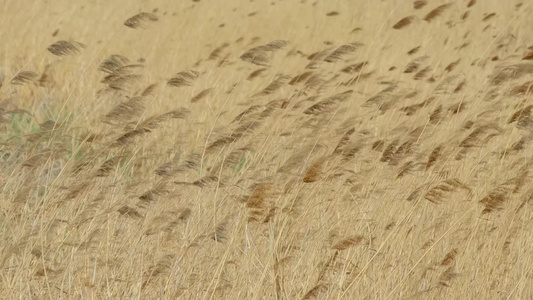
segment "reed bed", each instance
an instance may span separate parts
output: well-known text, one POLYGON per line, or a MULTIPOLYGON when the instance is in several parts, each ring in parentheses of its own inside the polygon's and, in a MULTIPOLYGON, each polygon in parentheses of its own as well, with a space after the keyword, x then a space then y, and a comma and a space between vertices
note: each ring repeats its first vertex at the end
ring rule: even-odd
POLYGON ((528 1, 276 1, 116 1, 90 3, 7 1, 0 15, 0 158, 0 299, 533 299, 533 113, 533 26, 530 20, 533 7, 528 1))

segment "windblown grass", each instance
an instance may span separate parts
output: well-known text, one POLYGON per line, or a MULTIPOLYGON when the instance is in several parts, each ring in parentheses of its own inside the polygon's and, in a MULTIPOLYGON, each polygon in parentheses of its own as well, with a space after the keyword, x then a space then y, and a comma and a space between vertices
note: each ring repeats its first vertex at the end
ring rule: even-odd
POLYGON ((0 45, 0 299, 9 299, 393 299, 533 299, 532 245, 533 215, 532 156, 533 38, 532 5, 526 1, 351 1, 342 2, 282 1, 181 1, 116 1, 92 3, 7 1, 0 14, 0 29, 0 45))

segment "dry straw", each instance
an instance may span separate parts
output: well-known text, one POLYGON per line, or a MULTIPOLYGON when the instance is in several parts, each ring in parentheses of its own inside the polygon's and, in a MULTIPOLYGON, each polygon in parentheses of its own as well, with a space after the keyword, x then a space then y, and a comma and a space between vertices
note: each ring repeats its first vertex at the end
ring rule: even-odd
MULTIPOLYGON (((0 92, 0 266, 6 274, 0 284, 4 298, 91 298, 262 299, 406 299, 459 298, 476 294, 483 298, 530 298, 530 265, 518 263, 529 251, 532 196, 533 69, 531 41, 527 41, 528 3, 484 2, 483 11, 474 8, 477 1, 382 1, 380 7, 403 15, 386 13, 364 18, 308 1, 251 2, 241 7, 195 1, 178 10, 166 5, 132 16, 123 25, 136 30, 164 21, 166 27, 149 33, 118 27, 83 70, 62 60, 84 51, 84 44, 60 39, 22 66, 20 62, 32 48, 6 52, 7 71, 13 76, 0 92), (165 53, 167 41, 182 47, 174 53, 165 53), (513 25, 513 35, 496 30, 509 22, 513 25), (217 21, 209 10, 231 17, 217 21), (179 68, 176 75, 167 73, 168 65, 179 68), (130 43, 119 53, 121 39, 130 43), (285 20, 297 8, 297 17, 285 20), (262 22, 276 25, 265 28, 262 22)), ((86 41, 104 39, 93 34, 107 29, 113 19, 97 18, 103 27, 87 31, 86 41)), ((93 2, 82 22, 92 22, 90 13, 101 7, 93 2)), ((39 34, 31 44, 47 44, 48 34, 39 34)), ((67 35, 66 29, 51 29, 52 36, 67 35)), ((358 6, 347 0, 347 11, 358 6)))

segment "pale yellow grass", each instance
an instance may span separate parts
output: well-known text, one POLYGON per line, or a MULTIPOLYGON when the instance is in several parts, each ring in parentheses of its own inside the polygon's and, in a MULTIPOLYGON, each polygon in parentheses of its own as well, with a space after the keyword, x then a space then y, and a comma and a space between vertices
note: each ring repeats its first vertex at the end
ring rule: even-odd
POLYGON ((532 159, 533 40, 532 5, 526 1, 204 1, 6 1, 0 9, 0 299, 524 299, 533 299, 533 212, 532 159))

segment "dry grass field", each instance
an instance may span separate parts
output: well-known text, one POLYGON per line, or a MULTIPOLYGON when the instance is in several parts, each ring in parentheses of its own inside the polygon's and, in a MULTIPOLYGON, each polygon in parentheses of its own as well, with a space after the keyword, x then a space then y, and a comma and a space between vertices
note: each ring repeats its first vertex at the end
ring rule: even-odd
POLYGON ((533 3, 527 0, 383 1, 254 0, 128 1, 6 0, 0 8, 0 299, 533 299, 533 3))

